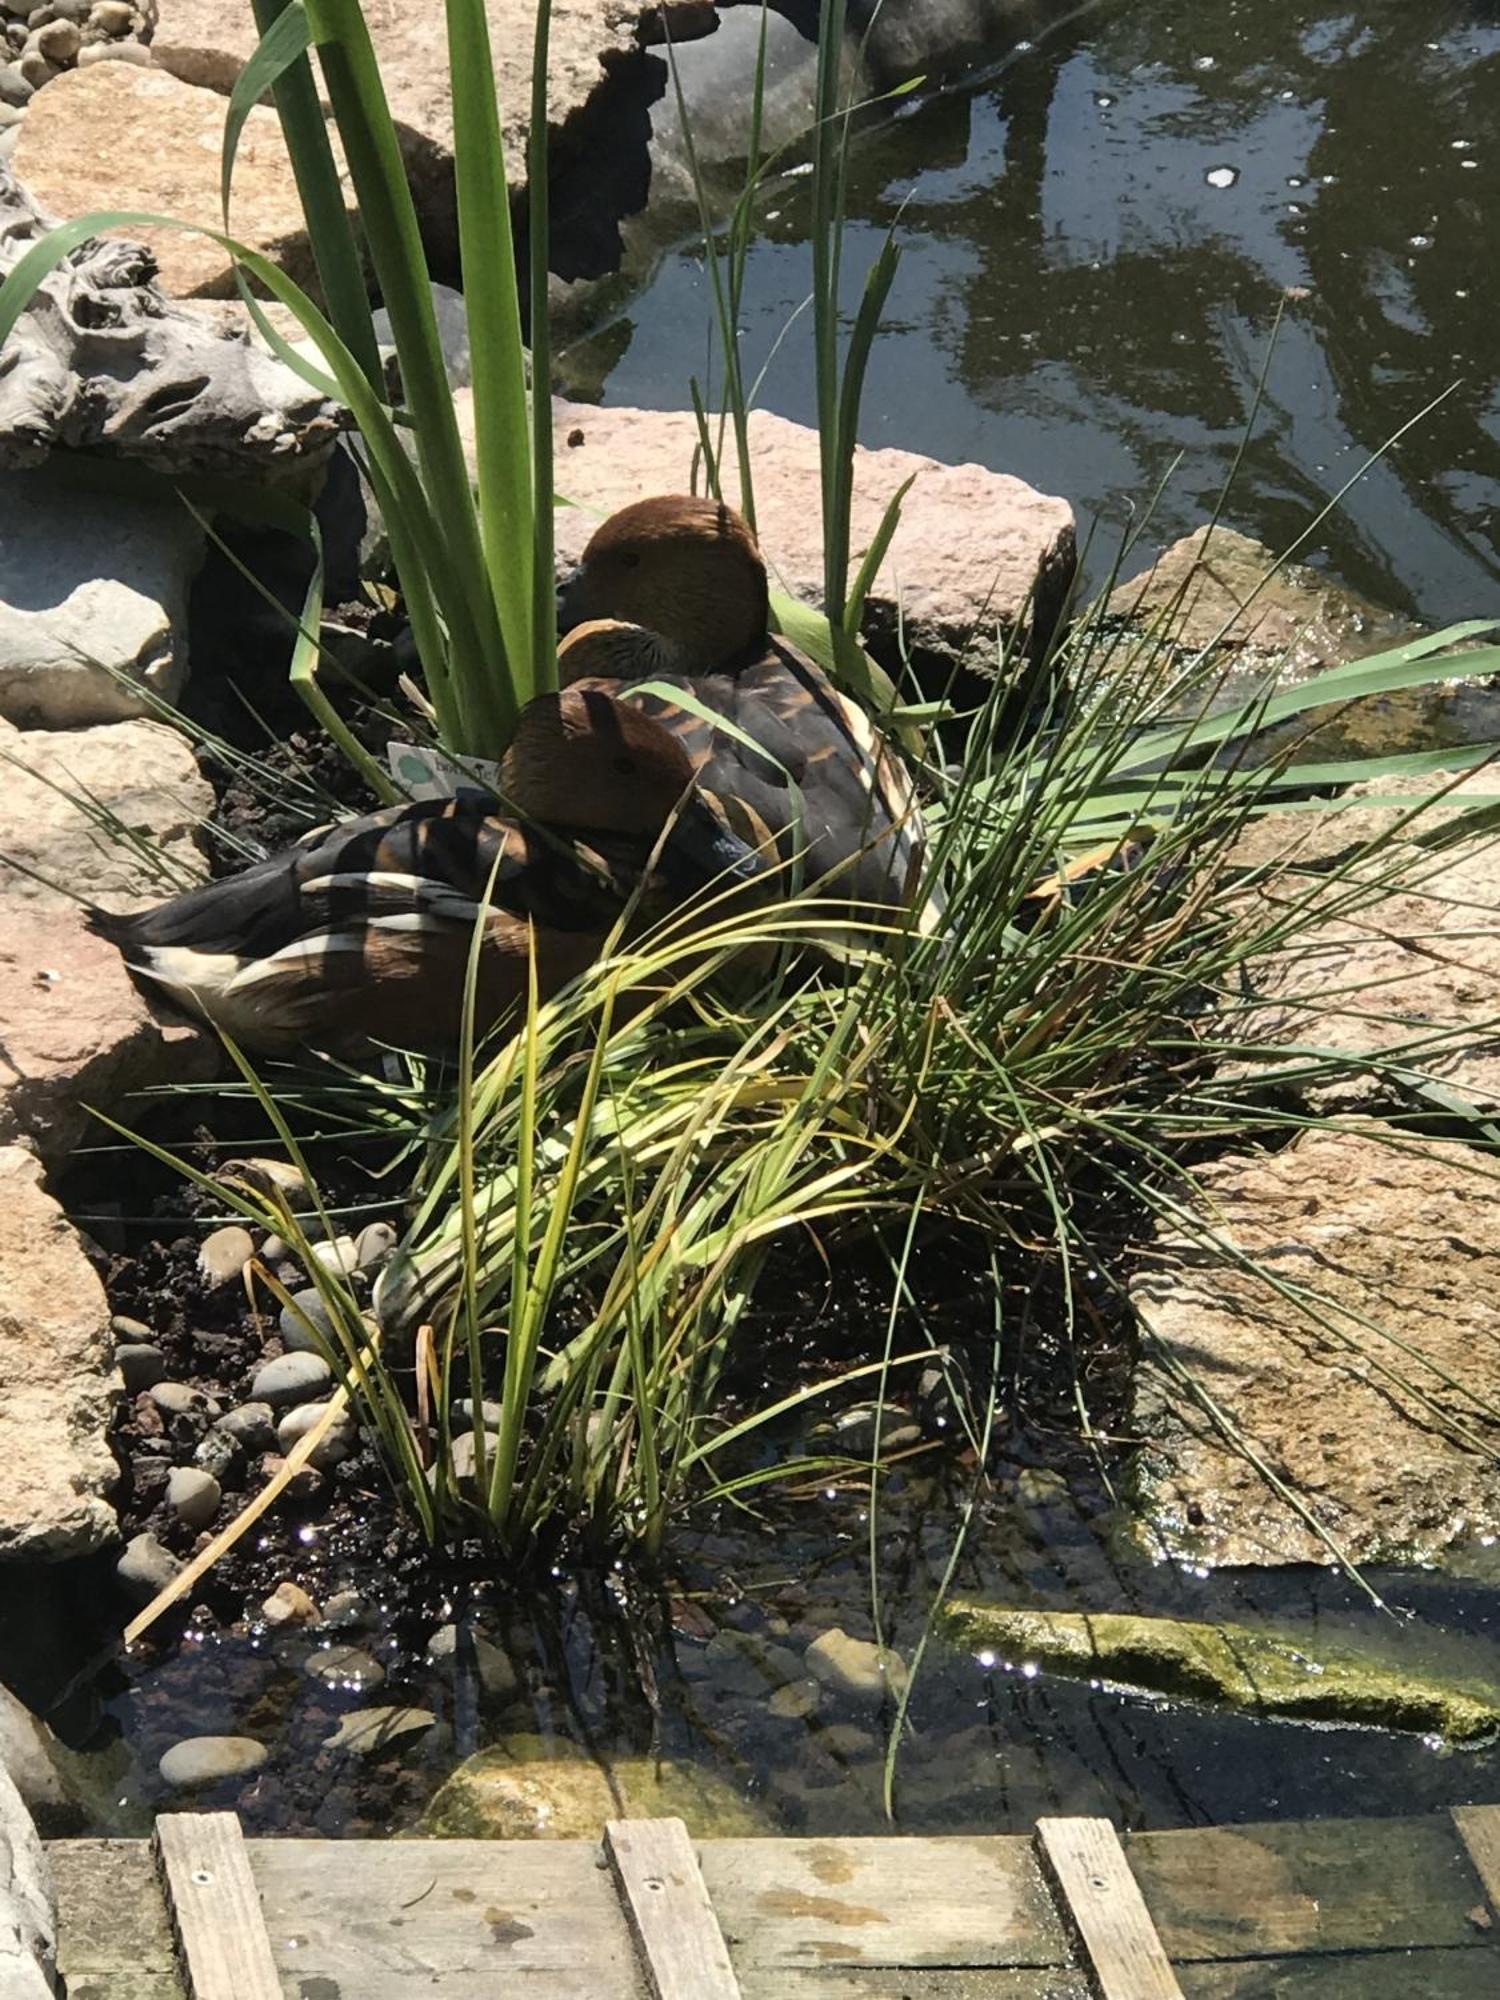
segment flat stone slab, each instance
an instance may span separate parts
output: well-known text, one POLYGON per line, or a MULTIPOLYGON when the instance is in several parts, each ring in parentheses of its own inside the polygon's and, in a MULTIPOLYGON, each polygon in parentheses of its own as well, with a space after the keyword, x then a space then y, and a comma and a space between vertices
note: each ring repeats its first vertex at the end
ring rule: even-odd
MULTIPOLYGON (((44 207, 65 218, 100 210, 144 210, 215 228, 222 226, 218 175, 226 106, 222 96, 181 82, 161 69, 106 62, 55 78, 28 109, 12 158, 16 173, 44 207)), ((239 141, 231 214, 231 233, 280 265, 299 283, 311 284, 315 271, 293 174, 274 109, 262 105, 251 112, 239 141)), ((210 238, 183 229, 131 230, 124 233, 150 247, 159 267, 161 289, 171 297, 233 297, 235 290, 231 260, 210 238)))
POLYGON ((1305 564, 1289 563, 1267 579, 1277 557, 1269 547, 1231 528, 1221 525, 1201 528, 1166 548, 1147 572, 1116 587, 1107 604, 1111 614, 1166 633, 1175 645, 1193 652, 1218 645, 1249 655, 1253 662, 1275 662, 1288 680, 1299 680, 1315 672, 1410 639, 1417 628, 1305 564))
MULTIPOLYGON (((1074 517, 1067 501, 1038 492, 1018 478, 974 464, 950 465, 903 450, 857 448, 851 528, 852 576, 895 491, 914 475, 898 527, 870 594, 869 615, 874 626, 894 628, 899 609, 913 645, 961 654, 977 641, 993 660, 993 631, 1017 624, 1033 592, 1040 601, 1064 589, 1075 559, 1074 517)), ((600 520, 627 503, 653 494, 689 491, 698 434, 693 414, 559 403, 555 405, 557 495, 575 504, 558 508, 556 538, 560 562, 576 561, 600 520)), ((776 583, 789 594, 814 604, 822 600, 821 485, 816 431, 768 412, 755 411, 749 425, 759 535, 776 583)), ((732 450, 721 475, 726 496, 738 497, 732 450)))
POLYGON ((0 716, 27 727, 69 728, 143 713, 148 697, 173 702, 186 679, 186 624, 190 586, 204 556, 205 533, 182 505, 111 496, 50 465, 8 474, 0 482, 0 716), (148 694, 134 694, 134 681, 142 683, 148 694))
POLYGON ((87 1554, 117 1537, 115 1513, 107 1498, 119 1474, 106 1438, 111 1403, 118 1381, 113 1369, 109 1306, 101 1283, 60 1206, 42 1187, 42 1163, 18 1147, 0 1147, 0 1378, 5 1391, 0 1403, 0 1559, 51 1560, 87 1554))
POLYGON ((133 721, 77 731, 22 731, 0 722, 0 854, 42 872, 58 889, 11 868, 0 869, 0 1020, 0 1143, 26 1138, 49 1164, 61 1164, 90 1127, 87 1106, 116 1107, 130 1093, 165 1081, 211 1076, 219 1058, 218 1045, 198 1028, 148 1000, 134 984, 116 947, 86 929, 77 894, 115 910, 144 907, 202 872, 195 831, 213 803, 185 737, 157 723, 133 721), (94 823, 65 794, 86 792, 155 845, 169 873, 155 875, 142 857, 94 823))
MULTIPOLYGON (((457 258, 453 163, 453 119, 444 9, 437 5, 404 5, 401 0, 364 0, 363 11, 376 51, 414 196, 430 246, 445 264, 457 258)), ((673 33, 685 40, 711 26, 715 15, 707 0, 556 0, 549 19, 548 99, 554 170, 570 143, 569 132, 614 69, 642 44, 659 38, 662 12, 670 12, 673 33)), ((227 6, 220 0, 160 0, 152 50, 156 63, 185 83, 229 92, 257 43, 249 1, 227 6)), ((509 188, 513 196, 526 187, 535 0, 486 0, 509 188)))
POLYGON ((1470 1150, 1375 1126, 1370 1132, 1310 1130, 1282 1152, 1225 1157, 1200 1172, 1214 1227, 1233 1252, 1256 1260, 1274 1275, 1273 1287, 1185 1232, 1159 1234, 1131 1291, 1146 1338, 1137 1374, 1132 1429, 1145 1440, 1136 1459, 1139 1494, 1152 1549, 1206 1565, 1329 1563, 1334 1543, 1351 1560, 1426 1560, 1447 1546, 1500 1530, 1500 1210, 1492 1167, 1470 1150), (1248 1461, 1247 1450, 1304 1502, 1306 1517, 1248 1461), (1322 1324, 1285 1294, 1315 1294, 1322 1324))
MULTIPOLYGON (((1384 879, 1397 855, 1406 857, 1394 888, 1343 914, 1337 908, 1345 893, 1336 883, 1319 890, 1316 871, 1331 859, 1397 827, 1403 806, 1371 804, 1373 797, 1413 799, 1444 786, 1442 775, 1425 781, 1395 780, 1354 788, 1336 811, 1262 822, 1241 841, 1235 859, 1279 868, 1255 893, 1273 908, 1321 895, 1331 910, 1326 922, 1291 939, 1284 950, 1251 962, 1248 981, 1264 1004, 1236 1010, 1229 1027, 1235 1039, 1386 1057, 1417 1042, 1410 1065, 1482 1110, 1500 1104, 1500 930, 1493 915, 1500 906, 1500 840, 1489 834, 1447 850, 1427 851, 1403 837, 1391 855, 1371 857, 1366 874, 1384 879)), ((1372 1071, 1289 1085, 1310 1107, 1321 1111, 1375 1108, 1403 1098, 1408 1086, 1372 1071)), ((1409 827, 1414 834, 1438 826, 1459 806, 1500 796, 1500 779, 1481 771, 1452 787, 1452 806, 1434 807, 1409 827)))

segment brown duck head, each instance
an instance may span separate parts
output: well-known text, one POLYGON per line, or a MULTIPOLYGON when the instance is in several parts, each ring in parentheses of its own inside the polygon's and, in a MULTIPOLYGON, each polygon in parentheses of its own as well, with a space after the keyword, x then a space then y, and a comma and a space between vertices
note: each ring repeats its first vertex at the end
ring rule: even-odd
POLYGON ((585 620, 623 620, 649 629, 677 651, 682 667, 698 673, 731 666, 764 644, 769 614, 766 568, 756 539, 741 515, 726 504, 678 494, 639 501, 617 512, 596 531, 585 549, 580 569, 562 600, 561 623, 565 632, 585 620))
POLYGON ((675 737, 645 713, 594 688, 570 687, 534 698, 523 710, 514 739, 502 763, 500 791, 506 803, 538 824, 572 834, 613 834, 653 844, 665 833, 658 866, 671 885, 685 894, 721 879, 745 881, 764 872, 764 860, 732 831, 697 788, 692 761, 675 737))

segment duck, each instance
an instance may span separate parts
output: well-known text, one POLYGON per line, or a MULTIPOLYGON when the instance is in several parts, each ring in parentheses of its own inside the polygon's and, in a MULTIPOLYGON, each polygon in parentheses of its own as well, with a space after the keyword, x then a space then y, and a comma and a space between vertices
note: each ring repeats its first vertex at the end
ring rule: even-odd
POLYGON ((887 911, 917 906, 921 929, 938 927, 942 899, 922 880, 927 840, 907 769, 879 737, 869 716, 799 649, 771 631, 767 568, 756 537, 741 513, 721 501, 681 494, 646 498, 614 512, 592 535, 559 606, 560 626, 569 636, 588 629, 594 641, 586 652, 559 658, 568 684, 581 682, 638 707, 676 735, 735 831, 757 850, 772 844, 784 865, 779 876, 858 909, 887 911), (604 674, 591 663, 608 659, 604 674))
POLYGON ((692 761, 677 738, 643 711, 585 683, 528 702, 501 766, 497 789, 387 808, 308 833, 284 851, 137 915, 90 914, 91 927, 117 944, 136 978, 251 1051, 286 1056, 310 1045, 345 1055, 381 1046, 431 1051, 457 1046, 474 926, 485 919, 476 986, 476 1035, 525 1015, 533 962, 544 1001, 593 963, 625 911, 638 931, 699 896, 753 878, 765 867, 697 784, 692 761))

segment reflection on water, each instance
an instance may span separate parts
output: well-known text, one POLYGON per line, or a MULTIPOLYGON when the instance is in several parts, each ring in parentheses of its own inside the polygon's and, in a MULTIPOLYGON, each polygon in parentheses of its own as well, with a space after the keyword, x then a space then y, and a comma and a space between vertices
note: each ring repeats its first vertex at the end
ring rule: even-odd
MULTIPOLYGON (((1150 539, 1156 544, 1201 523, 1226 478, 1251 413, 1278 305, 1289 293, 1260 420, 1229 509, 1234 523, 1283 548, 1373 451, 1435 397, 1445 399, 1360 485, 1313 545, 1339 575, 1378 600, 1435 622, 1500 607, 1500 342, 1494 334, 1494 272, 1500 264, 1500 206, 1485 197, 1500 169, 1500 19, 1476 0, 1370 0, 1356 11, 1321 0, 1224 0, 1210 9, 1173 0, 1102 0, 977 87, 918 104, 862 141, 851 177, 850 301, 886 227, 897 224, 905 255, 870 374, 863 438, 1007 469, 1071 498, 1083 516, 1120 523, 1182 454, 1150 539)), ((618 356, 606 378, 607 401, 681 407, 690 374, 703 372, 710 307, 699 256, 675 251, 594 351, 618 356)), ((806 181, 792 178, 770 190, 741 317, 754 371, 808 286, 806 181)), ((789 417, 813 418, 807 345, 795 334, 771 368, 764 400, 789 417)))

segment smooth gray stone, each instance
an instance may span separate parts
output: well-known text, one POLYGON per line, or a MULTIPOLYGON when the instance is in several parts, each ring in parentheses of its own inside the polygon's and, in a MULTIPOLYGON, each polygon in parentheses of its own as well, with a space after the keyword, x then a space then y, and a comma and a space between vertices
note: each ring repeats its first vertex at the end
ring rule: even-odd
MULTIPOLYGON (((329 1470, 351 1456, 358 1447, 358 1427, 346 1409, 335 1418, 328 1432, 311 1451, 306 1462, 321 1471, 329 1470)), ((301 1404, 288 1411, 279 1421, 276 1432, 277 1446, 285 1454, 289 1454, 295 1445, 321 1421, 328 1407, 326 1402, 301 1404)))
POLYGON ((152 1388, 162 1381, 167 1371, 167 1361, 161 1349, 150 1342, 124 1341, 116 1344, 114 1358, 121 1373, 126 1393, 133 1395, 152 1388))
POLYGON ((304 1664, 304 1670, 310 1676, 333 1688, 342 1688, 360 1691, 380 1686, 386 1678, 384 1669, 371 1655, 355 1647, 337 1646, 318 1651, 310 1656, 304 1664))
POLYGON ((268 1402, 246 1402, 218 1419, 214 1428, 250 1454, 275 1449, 276 1439, 274 1414, 268 1402))
POLYGON ((254 1243, 249 1231, 241 1225, 228 1225, 212 1232, 201 1244, 198 1255, 198 1269, 205 1281, 215 1288, 231 1282, 239 1277, 254 1254, 254 1243))
POLYGON ((356 1268, 366 1270, 376 1268, 387 1259, 399 1239, 399 1234, 393 1225, 385 1222, 375 1222, 366 1226, 355 1240, 356 1268))
POLYGON ((267 1761, 269 1753, 266 1746, 252 1739, 235 1736, 203 1736, 184 1739, 171 1746, 159 1760, 160 1775, 167 1784, 177 1790, 198 1790, 259 1771, 267 1761))
POLYGON ((162 1380, 148 1391, 152 1403, 169 1420, 187 1419, 189 1429, 193 1424, 203 1429, 220 1414, 219 1405, 202 1390, 192 1385, 162 1380))
POLYGON ((131 1598, 143 1604, 149 1602, 179 1574, 184 1564, 149 1533, 143 1532, 130 1539, 116 1564, 115 1573, 120 1585, 131 1598))
POLYGON ((335 1344, 332 1323, 322 1299, 316 1289, 309 1286, 291 1294, 292 1304, 282 1308, 277 1327, 288 1351, 306 1353, 321 1353, 318 1335, 330 1346, 335 1344), (309 1321, 317 1333, 309 1332, 309 1321))
MULTIPOLYGON (((519 1684, 515 1670, 506 1652, 483 1634, 475 1632, 470 1635, 478 1680, 486 1695, 498 1701, 515 1695, 519 1684)), ((429 1639, 427 1650, 429 1659, 439 1663, 453 1663, 459 1658, 458 1627, 450 1623, 437 1629, 429 1639)))
POLYGON ((269 1404, 273 1410, 280 1410, 323 1397, 332 1384, 333 1376, 330 1366, 321 1356, 307 1352, 291 1352, 265 1363, 257 1372, 251 1385, 250 1400, 269 1404))
POLYGON ((217 1513, 222 1497, 219 1481, 209 1473, 195 1467, 175 1467, 169 1474, 166 1491, 167 1502, 184 1525, 194 1530, 206 1528, 217 1513))

